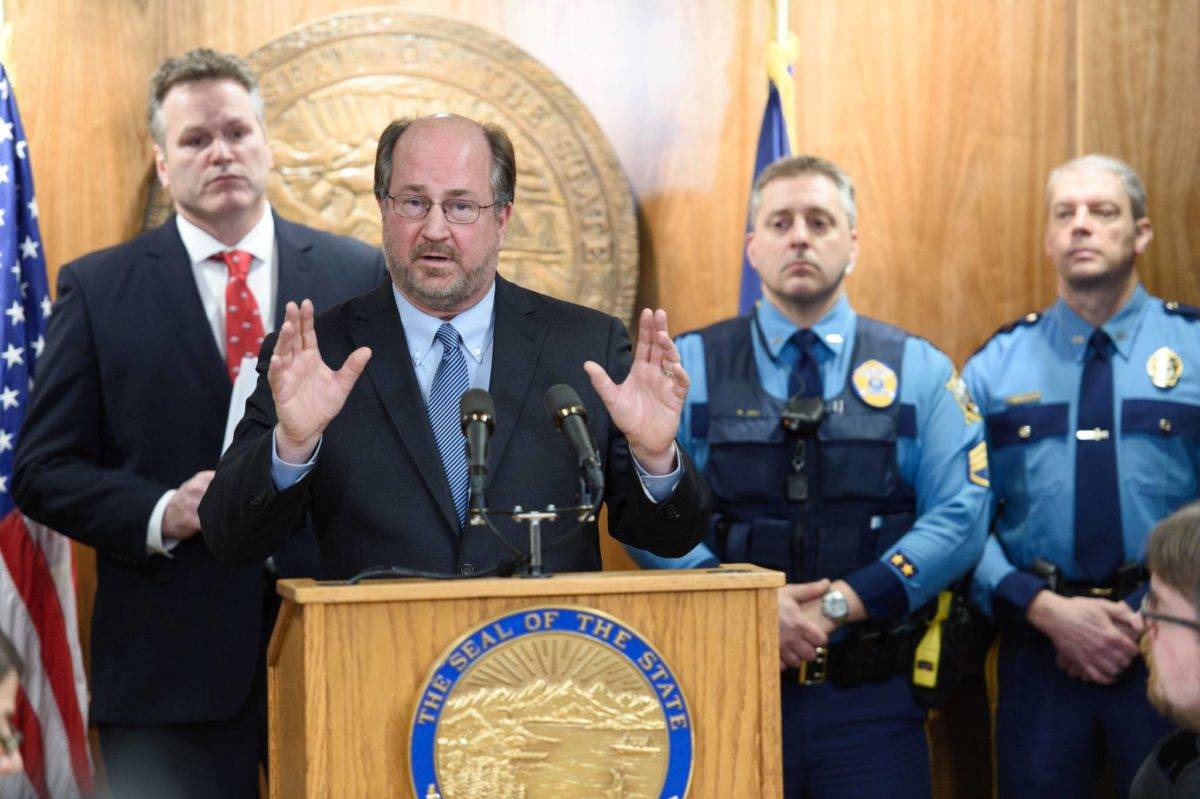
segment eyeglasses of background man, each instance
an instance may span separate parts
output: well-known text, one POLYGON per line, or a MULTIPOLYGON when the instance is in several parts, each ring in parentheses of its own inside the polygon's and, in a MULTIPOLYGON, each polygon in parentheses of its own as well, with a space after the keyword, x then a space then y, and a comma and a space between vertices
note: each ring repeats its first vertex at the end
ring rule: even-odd
POLYGON ((1180 625, 1200 633, 1200 620, 1186 618, 1173 615, 1159 613, 1155 610, 1158 604, 1156 596, 1152 590, 1148 590, 1143 597, 1140 607, 1139 612, 1147 622, 1145 627, 1147 635, 1153 633, 1158 623, 1164 623, 1180 625))

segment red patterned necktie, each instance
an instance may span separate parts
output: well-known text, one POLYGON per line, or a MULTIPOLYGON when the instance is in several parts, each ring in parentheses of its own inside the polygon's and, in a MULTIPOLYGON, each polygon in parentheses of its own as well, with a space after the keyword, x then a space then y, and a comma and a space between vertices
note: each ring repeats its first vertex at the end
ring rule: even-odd
POLYGON ((240 250, 231 250, 212 256, 213 260, 223 261, 229 269, 225 295, 226 349, 227 368, 231 381, 236 381, 244 355, 257 356, 264 337, 264 332, 258 305, 246 281, 252 258, 250 253, 240 250))

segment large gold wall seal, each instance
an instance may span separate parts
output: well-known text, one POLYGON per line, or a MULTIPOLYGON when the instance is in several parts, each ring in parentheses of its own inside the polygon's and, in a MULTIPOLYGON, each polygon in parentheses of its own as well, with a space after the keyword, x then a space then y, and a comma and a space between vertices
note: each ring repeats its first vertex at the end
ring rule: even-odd
MULTIPOLYGON (((446 18, 387 10, 367 10, 322 18, 292 30, 250 54, 248 60, 259 77, 275 164, 268 193, 274 208, 291 219, 380 244, 380 214, 372 193, 374 156, 379 133, 396 116, 451 112, 504 126, 515 144, 518 169, 516 202, 500 264, 501 273, 521 285, 631 320, 637 280, 638 248, 633 204, 627 181, 606 138, 577 97, 544 66, 506 40, 475 26, 446 18)), ((151 223, 166 216, 166 198, 157 191, 151 223)))

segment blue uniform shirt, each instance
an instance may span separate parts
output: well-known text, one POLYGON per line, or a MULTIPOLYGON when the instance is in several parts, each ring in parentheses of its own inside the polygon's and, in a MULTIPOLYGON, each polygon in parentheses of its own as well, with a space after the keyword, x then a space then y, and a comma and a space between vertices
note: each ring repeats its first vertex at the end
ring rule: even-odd
MULTIPOLYGON (((1075 448, 1077 408, 1087 342, 1094 328, 1060 300, 1042 315, 1033 314, 990 339, 967 363, 963 375, 986 420, 991 458, 991 478, 999 515, 975 575, 972 592, 977 603, 988 613, 1023 617, 1029 603, 1045 582, 1027 571, 1036 556, 1052 562, 1068 580, 1084 578, 1074 559, 1075 448)), ((1115 443, 1125 561, 1143 561, 1147 534, 1156 522, 1197 496, 1197 475, 1200 462, 1200 323, 1186 310, 1172 312, 1139 285, 1128 302, 1102 326, 1114 344, 1113 369, 1115 443), (1148 371, 1151 363, 1168 366, 1175 357, 1183 368, 1168 387, 1155 386, 1148 371)))
MULTIPOLYGON (((897 401, 915 406, 917 438, 898 438, 897 454, 901 475, 915 490, 917 518, 911 530, 878 560, 844 577, 874 616, 881 607, 896 614, 922 606, 977 561, 986 535, 987 469, 982 448, 983 426, 968 415, 973 408, 960 404, 959 380, 949 359, 924 339, 908 337, 898 371, 901 391, 897 401), (912 568, 908 577, 888 559, 899 550, 912 568), (970 454, 976 448, 973 465, 970 454)), ((832 399, 842 393, 852 368, 857 316, 844 296, 813 328, 821 344, 817 347, 825 399, 832 399)), ((765 391, 779 398, 786 398, 790 365, 780 361, 781 349, 798 327, 765 299, 755 309, 767 345, 753 335, 754 359, 765 391)), ((707 383, 703 340, 699 334, 686 334, 677 340, 682 362, 692 381, 682 416, 679 439, 701 471, 707 463, 708 442, 692 430, 692 413, 697 406, 706 404, 713 387, 707 383)), ((642 550, 626 547, 635 560, 647 568, 690 568, 718 563, 714 553, 703 543, 681 559, 660 558, 642 550)))

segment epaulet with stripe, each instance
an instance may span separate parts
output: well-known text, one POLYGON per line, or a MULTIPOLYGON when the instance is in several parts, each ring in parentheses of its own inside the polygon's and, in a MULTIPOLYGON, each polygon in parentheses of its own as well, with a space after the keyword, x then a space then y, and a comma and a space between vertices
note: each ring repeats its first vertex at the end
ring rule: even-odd
POLYGON ((1033 325, 1040 321, 1042 317, 1042 313, 1034 311, 1026 314, 1001 326, 990 336, 972 353, 972 357, 981 351, 995 338, 1001 335, 1011 332, 1020 327, 1033 325))
POLYGON ((693 335, 709 333, 720 331, 726 328, 731 328, 736 329, 741 326, 747 324, 750 317, 746 316, 739 316, 724 319, 701 328, 692 329, 676 335, 674 338, 679 339, 689 335, 693 335))
POLYGON ((1171 315, 1183 316, 1193 321, 1200 320, 1200 307, 1185 304, 1173 301, 1163 301, 1163 307, 1165 312, 1171 315))

